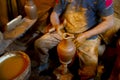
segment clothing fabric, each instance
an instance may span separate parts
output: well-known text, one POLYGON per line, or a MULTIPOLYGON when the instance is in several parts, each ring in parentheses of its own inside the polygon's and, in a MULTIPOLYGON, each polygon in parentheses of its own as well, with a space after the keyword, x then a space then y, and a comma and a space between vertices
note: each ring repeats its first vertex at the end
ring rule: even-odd
MULTIPOLYGON (((76 52, 79 58, 79 60, 80 64, 79 62, 80 67, 79 74, 81 75, 85 75, 83 76, 87 75, 90 79, 91 76, 92 78, 94 74, 95 76, 95 72, 98 61, 98 47, 100 43, 100 39, 98 38, 94 38, 96 39, 89 39, 84 42, 79 48, 78 47, 76 52), (82 70, 82 71, 81 73, 81 68, 82 70), (85 72, 83 74, 82 72, 85 72), (83 64, 80 63, 82 62, 83 64), (84 67, 85 69, 83 69, 84 67), (86 70, 84 71, 83 70, 86 70)), ((56 32, 52 32, 54 33, 48 33, 44 35, 40 38, 35 41, 35 49, 39 57, 39 59, 40 65, 44 65, 48 63, 49 55, 48 51, 54 47, 58 45, 57 44, 62 40, 62 37, 56 32)), ((42 69, 41 71, 43 71, 42 69)))
MULTIPOLYGON (((65 21, 66 19, 66 25, 64 26, 65 28, 65 32, 74 34, 74 36, 77 36, 79 34, 81 34, 86 31, 96 26, 101 21, 100 17, 104 17, 113 14, 112 4, 108 7, 106 4, 105 0, 59 0, 59 1, 56 5, 54 9, 54 11, 58 14, 62 14, 63 12, 63 17, 65 21)), ((78 47, 76 51, 79 58, 80 66, 80 70, 78 71, 82 78, 83 75, 83 79, 80 80, 86 80, 95 76, 95 73, 98 61, 98 47, 100 43, 98 36, 94 36, 89 39, 88 39, 82 44, 78 47)), ((48 51, 57 45, 63 38, 55 31, 56 32, 48 33, 44 35, 40 38, 35 41, 35 48, 40 58, 40 65, 46 64, 48 61, 49 55, 48 51)), ((75 39, 77 37, 73 38, 75 39)))
POLYGON ((77 56, 78 54, 80 68, 79 68, 78 73, 81 77, 81 80, 87 80, 91 78, 94 78, 96 73, 96 68, 98 64, 98 48, 100 44, 100 40, 98 36, 96 39, 86 40, 77 50, 77 56))
MULTIPOLYGON (((111 0, 74 0, 72 1, 74 2, 70 2, 70 0, 59 0, 59 3, 57 3, 54 9, 54 11, 58 13, 59 14, 63 13, 63 15, 66 11, 66 7, 70 6, 71 7, 70 10, 73 11, 73 9, 76 10, 77 13, 78 11, 81 12, 82 16, 79 17, 85 16, 83 20, 86 20, 86 26, 85 23, 83 23, 87 30, 94 27, 101 21, 100 18, 106 16, 113 14, 113 9, 111 0), (109 1, 111 2, 110 4, 109 1), (108 6, 108 2, 109 4, 108 6), (72 5, 69 5, 70 4, 72 5)), ((75 17, 79 18, 78 16, 73 16, 71 17, 75 17)), ((75 26, 71 29, 75 29, 76 28, 75 26)))

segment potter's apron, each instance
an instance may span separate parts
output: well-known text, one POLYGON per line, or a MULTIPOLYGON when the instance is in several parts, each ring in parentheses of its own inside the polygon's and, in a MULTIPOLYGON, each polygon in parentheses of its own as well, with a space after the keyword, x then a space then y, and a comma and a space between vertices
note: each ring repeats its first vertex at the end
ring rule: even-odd
MULTIPOLYGON (((82 67, 82 71, 80 68, 79 74, 82 75, 92 76, 95 75, 95 71, 98 61, 98 48, 100 40, 98 38, 94 39, 86 40, 77 50, 77 54, 79 58, 80 61, 81 62, 83 63, 82 66, 80 62, 81 69, 82 67)), ((87 22, 86 18, 87 19, 85 15, 87 10, 88 9, 83 8, 75 2, 75 0, 72 1, 74 2, 70 2, 68 3, 66 11, 64 15, 66 21, 66 25, 65 28, 67 32, 75 34, 75 36, 79 34, 81 34, 88 29, 87 26, 87 22)))
POLYGON ((77 2, 75 2, 75 0, 73 0, 73 1, 68 3, 66 10, 64 14, 64 17, 66 21, 66 25, 65 28, 67 32, 72 33, 81 33, 87 30, 87 23, 85 13, 86 13, 86 9, 81 7, 80 8, 77 2))

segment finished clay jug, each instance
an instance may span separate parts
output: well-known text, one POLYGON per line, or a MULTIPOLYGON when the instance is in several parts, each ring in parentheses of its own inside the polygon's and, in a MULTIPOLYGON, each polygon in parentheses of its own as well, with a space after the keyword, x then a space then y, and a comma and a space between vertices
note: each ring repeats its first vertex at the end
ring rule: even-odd
POLYGON ((27 0, 25 5, 25 9, 26 15, 29 19, 36 19, 37 17, 37 10, 36 6, 33 1, 34 0, 27 0))
POLYGON ((3 40, 3 34, 0 30, 0 44, 3 40))
POLYGON ((76 50, 76 48, 72 40, 74 37, 74 35, 73 34, 65 33, 63 35, 63 40, 58 44, 57 49, 58 54, 59 58, 60 61, 63 67, 63 71, 62 74, 66 73, 67 71, 67 66, 72 60, 75 54, 76 50))

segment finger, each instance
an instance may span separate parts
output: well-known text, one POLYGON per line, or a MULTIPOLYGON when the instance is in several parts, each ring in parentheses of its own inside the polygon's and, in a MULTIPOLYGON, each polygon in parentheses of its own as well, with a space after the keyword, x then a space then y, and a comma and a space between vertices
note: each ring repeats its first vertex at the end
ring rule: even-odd
POLYGON ((76 46, 78 49, 80 46, 80 44, 78 42, 76 46))
POLYGON ((56 31, 55 30, 54 26, 53 28, 49 29, 49 33, 56 31))
POLYGON ((77 42, 77 41, 75 40, 73 41, 76 46, 77 42))
POLYGON ((80 47, 81 44, 79 44, 81 43, 76 40, 74 40, 74 44, 75 44, 77 48, 80 47))
POLYGON ((79 41, 75 41, 74 43, 76 46, 77 47, 79 43, 77 42, 79 41))

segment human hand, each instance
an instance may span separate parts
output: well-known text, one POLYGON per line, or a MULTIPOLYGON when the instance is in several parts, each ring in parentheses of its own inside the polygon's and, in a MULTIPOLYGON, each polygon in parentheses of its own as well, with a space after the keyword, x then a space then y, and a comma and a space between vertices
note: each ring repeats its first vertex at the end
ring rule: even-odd
POLYGON ((54 25, 56 26, 52 26, 49 30, 48 32, 51 33, 55 31, 59 31, 60 29, 60 25, 54 25))
POLYGON ((64 32, 63 28, 64 28, 63 24, 62 24, 58 26, 56 30, 59 35, 62 36, 64 32))
POLYGON ((50 28, 48 32, 51 33, 55 31, 55 27, 51 27, 53 28, 50 28))
POLYGON ((77 48, 82 44, 84 43, 84 42, 87 38, 84 34, 83 32, 81 35, 80 33, 74 41, 74 45, 75 44, 77 48))

